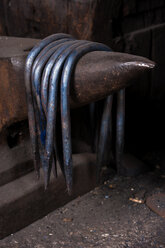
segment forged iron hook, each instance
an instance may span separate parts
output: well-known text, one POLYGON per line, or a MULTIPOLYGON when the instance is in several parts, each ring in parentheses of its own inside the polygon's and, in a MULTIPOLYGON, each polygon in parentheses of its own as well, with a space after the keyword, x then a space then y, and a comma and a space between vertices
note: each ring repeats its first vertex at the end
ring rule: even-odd
POLYGON ((55 51, 55 53, 51 56, 46 64, 42 74, 41 87, 41 94, 42 104, 44 111, 45 115, 47 115, 47 103, 48 99, 49 85, 50 74, 54 65, 55 61, 57 58, 65 49, 73 44, 79 42, 76 40, 71 40, 73 41, 69 41, 61 47, 59 47, 59 50, 55 51))
MULTIPOLYGON (((51 82, 51 76, 49 75, 54 64, 58 58, 62 58, 63 52, 64 51, 68 48, 68 49, 78 42, 73 40, 74 41, 69 41, 64 44, 57 50, 54 53, 50 58, 46 65, 44 70, 48 71, 47 72, 46 84, 49 89, 48 107, 44 107, 49 110, 48 111, 46 110, 47 121, 46 130, 46 135, 45 148, 43 164, 45 175, 45 188, 47 188, 49 182, 51 169, 51 161, 53 149, 53 145, 54 145, 56 153, 57 153, 57 145, 53 143, 56 143, 56 139, 54 139, 54 137, 56 126, 56 121, 53 122, 53 117, 56 116, 57 108, 58 108, 57 101, 58 82, 56 83, 54 87, 53 88, 50 82, 49 84, 49 77, 51 82), (51 98, 52 95, 54 95, 54 98, 51 98), (49 146, 50 142, 51 139, 51 146, 49 146), (54 140, 55 142, 52 141, 54 140)), ((43 87, 44 83, 42 80, 42 85, 43 87)), ((41 99, 43 103, 42 95, 41 99)), ((61 74, 57 75, 60 76, 60 75, 61 74)), ((62 170, 62 165, 61 168, 62 170)))
POLYGON ((50 43, 41 50, 41 51, 37 56, 34 61, 32 70, 32 74, 34 74, 34 70, 36 67, 39 61, 43 57, 47 54, 46 53, 50 51, 50 49, 55 48, 56 48, 56 46, 64 43, 71 40, 75 40, 75 39, 71 37, 66 37, 68 38, 62 38, 58 40, 56 40, 50 43))
MULTIPOLYGON (((49 86, 49 96, 47 106, 47 123, 46 132, 45 153, 45 168, 47 168, 47 178, 49 181, 49 169, 48 169, 50 165, 52 152, 53 148, 53 141, 57 142, 56 133, 55 135, 56 125, 57 104, 58 94, 58 87, 61 73, 63 66, 64 63, 69 54, 77 47, 85 43, 87 43, 87 41, 74 41, 68 45, 63 45, 63 49, 59 49, 59 57, 56 56, 56 58, 52 57, 51 59, 55 61, 51 72, 49 86)), ((43 96, 46 98, 47 100, 47 96, 43 96)), ((58 143, 55 145, 58 146, 58 143)), ((65 177, 65 172, 64 175, 65 177)))
POLYGON ((97 181, 99 181, 100 172, 101 168, 102 165, 106 165, 107 161, 108 153, 109 155, 111 148, 110 150, 109 144, 111 141, 111 133, 112 133, 110 129, 112 128, 111 125, 112 111, 113 95, 110 95, 105 99, 103 111, 103 115, 102 115, 100 131, 98 148, 97 155, 97 181))
MULTIPOLYGON (((38 140, 39 145, 38 146, 40 151, 39 151, 41 163, 44 170, 45 170, 44 165, 44 156, 45 136, 45 128, 46 123, 45 122, 45 118, 40 98, 41 98, 40 89, 40 84, 42 72, 45 65, 45 64, 52 54, 53 53, 65 44, 69 39, 63 39, 53 42, 54 46, 55 47, 50 48, 50 44, 43 49, 38 55, 32 66, 32 92, 34 100, 35 112, 35 114, 38 120, 35 124, 38 132, 39 137, 38 140)), ((55 167, 56 167, 56 163, 56 159, 54 156, 53 167, 55 167)), ((55 168, 55 172, 56 170, 56 168, 55 168)), ((51 167, 50 170, 51 172, 51 167)))
POLYGON ((125 89, 121 89, 117 94, 117 104, 116 129, 116 160, 117 170, 119 174, 122 173, 122 158, 124 147, 124 136, 125 118, 125 89))
POLYGON ((72 191, 72 157, 71 138, 71 134, 70 117, 69 98, 70 82, 73 70, 76 63, 82 56, 89 52, 100 50, 98 51, 109 51, 109 47, 106 46, 100 43, 89 43, 91 44, 83 45, 77 48, 70 54, 65 63, 64 66, 62 74, 61 83, 61 111, 62 129, 62 133, 63 149, 66 153, 63 153, 64 167, 68 192, 69 193, 73 192, 72 191))
POLYGON ((45 65, 49 59, 52 55, 53 54, 61 47, 63 47, 64 44, 67 43, 68 39, 62 39, 62 40, 54 42, 53 41, 54 45, 55 46, 50 49, 48 51, 46 46, 37 57, 35 61, 34 62, 32 69, 32 91, 37 101, 38 108, 40 112, 41 115, 41 112, 43 116, 43 113, 41 101, 41 78, 43 70, 45 66, 45 65), (44 52, 44 56, 43 54, 44 52), (37 63, 36 61, 37 59, 37 63))
POLYGON ((28 55, 26 60, 25 71, 25 81, 26 93, 28 109, 29 128, 31 140, 33 157, 34 159, 34 165, 37 176, 38 178, 39 176, 39 172, 40 168, 39 163, 39 155, 37 150, 37 146, 36 131, 34 123, 35 123, 35 118, 33 105, 33 101, 31 83, 31 68, 33 64, 34 60, 41 50, 47 45, 53 41, 56 40, 67 37, 71 37, 70 35, 64 34, 54 34, 50 36, 49 36, 44 39, 38 44, 34 47, 28 55))

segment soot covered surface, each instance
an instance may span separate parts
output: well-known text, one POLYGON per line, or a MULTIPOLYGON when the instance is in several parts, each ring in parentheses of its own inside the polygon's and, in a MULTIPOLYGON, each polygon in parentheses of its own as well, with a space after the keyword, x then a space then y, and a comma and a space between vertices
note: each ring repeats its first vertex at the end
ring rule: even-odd
POLYGON ((0 241, 0 248, 14 248, 18 247, 25 248, 48 248, 52 247, 65 248, 63 247, 71 248, 75 247, 78 248, 99 247, 110 248, 127 247, 136 248, 140 247, 145 248, 165 247, 165 238, 164 234, 165 226, 165 219, 159 216, 148 208, 146 204, 147 197, 160 192, 165 192, 164 176, 160 172, 158 168, 155 171, 135 178, 126 178, 117 176, 112 173, 109 180, 99 187, 90 192, 85 195, 74 200, 63 207, 51 213, 42 219, 23 229, 15 234, 8 237, 0 241))

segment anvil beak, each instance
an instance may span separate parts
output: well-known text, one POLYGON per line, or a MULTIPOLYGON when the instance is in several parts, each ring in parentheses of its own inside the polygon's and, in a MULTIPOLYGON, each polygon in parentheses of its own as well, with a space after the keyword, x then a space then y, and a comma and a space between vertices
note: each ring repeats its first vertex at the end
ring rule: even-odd
POLYGON ((113 52, 96 51, 87 54, 80 59, 76 66, 70 93, 71 97, 71 107, 76 107, 87 104, 91 102, 97 101, 104 98, 113 93, 123 88, 125 88, 134 82, 136 78, 144 72, 154 68, 155 64, 154 62, 146 58, 129 54, 113 52))

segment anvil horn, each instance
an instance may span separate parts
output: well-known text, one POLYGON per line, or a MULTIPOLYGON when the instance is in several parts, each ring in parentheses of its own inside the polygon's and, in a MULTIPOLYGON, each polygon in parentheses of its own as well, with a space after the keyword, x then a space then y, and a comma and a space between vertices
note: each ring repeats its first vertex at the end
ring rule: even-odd
POLYGON ((154 62, 146 58, 139 56, 132 55, 124 53, 97 51, 89 53, 82 57, 77 64, 75 70, 72 83, 70 87, 70 95, 71 107, 76 107, 87 104, 91 102, 97 101, 101 99, 106 97, 114 92, 126 87, 133 83, 136 77, 138 77, 142 73, 151 69, 155 66, 154 62))

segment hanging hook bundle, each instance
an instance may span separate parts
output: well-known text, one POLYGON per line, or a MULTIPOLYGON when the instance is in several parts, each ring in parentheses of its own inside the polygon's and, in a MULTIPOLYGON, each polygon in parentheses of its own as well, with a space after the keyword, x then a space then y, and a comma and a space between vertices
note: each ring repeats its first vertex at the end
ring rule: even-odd
MULTIPOLYGON (((57 177, 56 159, 58 160, 65 178, 67 187, 69 194, 72 190, 72 158, 71 135, 70 108, 69 101, 69 97, 71 77, 76 64, 81 57, 90 52, 95 51, 104 51, 111 52, 110 48, 103 44, 84 40, 75 40, 72 36, 65 34, 54 34, 44 39, 32 49, 27 58, 25 72, 25 82, 27 94, 29 125, 35 169, 39 178, 40 163, 41 164, 44 172, 45 188, 47 188, 50 178, 51 169, 57 177), (61 116, 57 117, 59 109, 61 116), (60 136, 57 130, 61 130, 61 134, 60 136), (57 123, 61 123, 59 128, 57 123)), ((101 122, 101 129, 99 141, 98 158, 98 168, 100 168, 101 164, 104 159, 104 155, 106 150, 106 141, 110 126, 112 100, 112 96, 108 96, 106 101, 101 122)), ((117 133, 116 154, 118 166, 120 163, 121 154, 123 149, 124 105, 124 90, 121 90, 118 95, 117 120, 117 133)))

